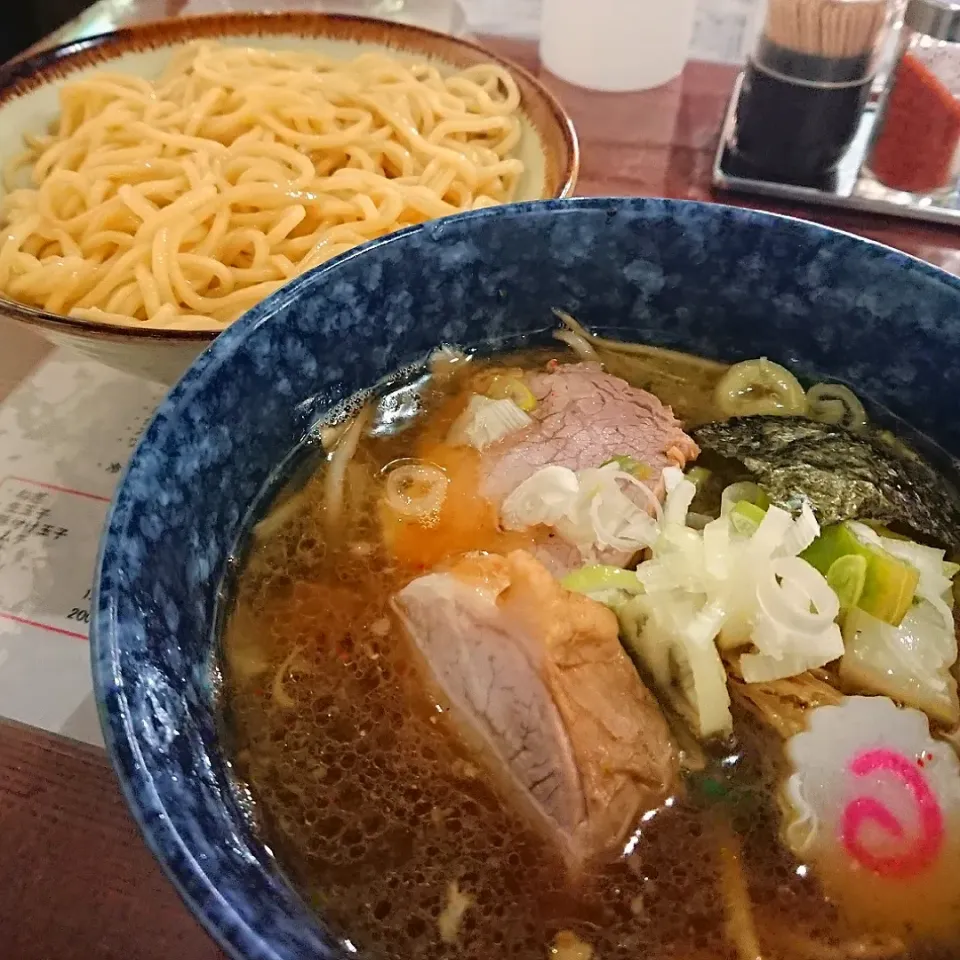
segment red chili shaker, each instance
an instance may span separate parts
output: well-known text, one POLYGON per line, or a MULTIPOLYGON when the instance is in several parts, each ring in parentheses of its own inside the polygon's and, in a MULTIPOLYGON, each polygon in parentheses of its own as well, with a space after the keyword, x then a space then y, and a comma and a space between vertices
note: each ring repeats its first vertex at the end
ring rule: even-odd
POLYGON ((960 4, 941 0, 911 0, 905 12, 897 65, 891 72, 869 154, 868 167, 873 176, 887 187, 920 195, 934 195, 955 189, 960 171, 960 4))

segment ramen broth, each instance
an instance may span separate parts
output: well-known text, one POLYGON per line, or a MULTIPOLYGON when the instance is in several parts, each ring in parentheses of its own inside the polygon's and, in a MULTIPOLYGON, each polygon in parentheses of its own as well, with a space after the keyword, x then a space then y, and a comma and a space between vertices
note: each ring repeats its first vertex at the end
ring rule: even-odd
MULTIPOLYGON (((734 705, 736 739, 725 746, 709 745, 686 766, 684 790, 636 826, 619 858, 571 877, 557 849, 492 784, 483 764, 452 722, 444 699, 427 682, 417 653, 391 609, 391 597, 425 570, 384 545, 378 507, 384 469, 446 432, 457 413, 461 380, 428 380, 379 404, 379 418, 347 468, 342 536, 331 535, 325 524, 323 465, 281 494, 251 539, 223 636, 223 724, 237 780, 248 793, 254 826, 299 889, 340 936, 371 957, 544 957, 563 931, 577 935, 599 960, 745 960, 752 957, 751 925, 767 960, 826 960, 954 957, 960 945, 883 929, 838 910, 814 874, 783 846, 778 792, 784 775, 781 743, 734 705)), ((721 418, 711 399, 721 368, 704 360, 668 357, 621 357, 615 373, 655 393, 689 425, 721 418)), ((472 360, 471 374, 490 366, 540 368, 554 353, 531 351, 492 362, 472 360)), ((960 904, 940 897, 936 909, 949 922, 920 925, 941 935, 960 919, 960 904)), ((907 893, 918 918, 929 914, 922 887, 907 893)), ((504 547, 491 527, 488 549, 504 547)))

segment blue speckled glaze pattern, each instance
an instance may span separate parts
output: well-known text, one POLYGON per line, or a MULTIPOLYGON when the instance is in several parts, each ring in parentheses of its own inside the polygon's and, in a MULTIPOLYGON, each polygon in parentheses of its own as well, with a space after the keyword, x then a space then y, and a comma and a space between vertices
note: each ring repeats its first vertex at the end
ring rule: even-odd
POLYGON ((445 342, 469 345, 544 331, 553 324, 549 308, 564 308, 599 333, 668 346, 727 360, 768 354, 802 373, 844 379, 930 435, 955 456, 960 452, 960 419, 954 415, 960 388, 960 280, 889 249, 800 221, 727 207, 650 199, 596 199, 537 203, 481 211, 417 227, 372 243, 323 266, 271 297, 221 335, 170 394, 145 433, 116 496, 103 540, 92 639, 93 670, 106 741, 124 792, 148 842, 191 908, 230 954, 251 960, 337 957, 344 952, 283 879, 266 850, 251 837, 227 787, 218 749, 209 669, 219 593, 246 515, 277 467, 326 409, 445 342))

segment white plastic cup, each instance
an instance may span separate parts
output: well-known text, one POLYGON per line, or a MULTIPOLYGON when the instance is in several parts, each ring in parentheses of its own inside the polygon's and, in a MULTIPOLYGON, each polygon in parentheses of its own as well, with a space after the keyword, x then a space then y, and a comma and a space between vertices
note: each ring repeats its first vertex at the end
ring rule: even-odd
POLYGON ((644 90, 663 85, 679 75, 686 62, 693 34, 697 0, 543 0, 540 47, 541 62, 552 73, 568 83, 597 91, 618 92, 644 90))

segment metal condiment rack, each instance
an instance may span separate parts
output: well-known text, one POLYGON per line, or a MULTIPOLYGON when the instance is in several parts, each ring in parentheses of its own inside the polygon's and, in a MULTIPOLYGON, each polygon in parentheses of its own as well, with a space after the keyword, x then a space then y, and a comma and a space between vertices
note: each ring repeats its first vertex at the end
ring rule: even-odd
POLYGON ((838 166, 831 189, 823 189, 743 176, 731 170, 731 149, 743 75, 737 79, 724 122, 713 169, 713 185, 721 189, 825 206, 871 212, 897 217, 960 226, 960 193, 957 189, 936 198, 920 197, 905 192, 888 189, 863 170, 866 154, 877 115, 876 100, 870 102, 865 110, 854 140, 838 166))

